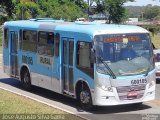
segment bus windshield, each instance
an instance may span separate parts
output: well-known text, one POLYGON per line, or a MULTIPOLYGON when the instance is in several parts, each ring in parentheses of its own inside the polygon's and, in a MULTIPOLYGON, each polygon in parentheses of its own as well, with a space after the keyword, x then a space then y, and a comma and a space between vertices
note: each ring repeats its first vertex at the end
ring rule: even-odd
POLYGON ((116 76, 122 76, 137 75, 142 74, 147 75, 149 71, 153 70, 154 66, 153 61, 153 55, 152 48, 149 35, 146 33, 142 33, 144 34, 121 34, 103 35, 99 35, 95 36, 96 56, 96 67, 98 72, 104 74, 110 74, 111 76, 111 73, 115 75, 116 76), (108 67, 105 66, 107 65, 108 67))

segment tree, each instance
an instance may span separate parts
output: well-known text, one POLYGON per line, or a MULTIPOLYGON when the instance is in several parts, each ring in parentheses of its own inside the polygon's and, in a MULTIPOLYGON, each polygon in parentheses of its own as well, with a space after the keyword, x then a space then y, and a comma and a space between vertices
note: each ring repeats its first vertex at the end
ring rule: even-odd
POLYGON ((84 15, 83 11, 83 7, 81 6, 80 8, 80 5, 77 5, 78 3, 78 0, 77 1, 77 3, 75 0, 74 2, 70 0, 63 0, 64 2, 64 4, 61 4, 59 2, 59 0, 56 1, 59 3, 59 5, 57 5, 53 8, 54 10, 54 14, 53 12, 54 17, 59 18, 57 19, 61 19, 61 18, 66 20, 69 21, 74 21, 79 17, 83 17, 84 15))
POLYGON ((107 4, 105 4, 105 7, 109 14, 109 22, 110 24, 112 20, 113 23, 118 23, 122 22, 123 18, 125 15, 125 8, 122 6, 124 2, 124 0, 105 0, 107 4))
POLYGON ((105 13, 105 9, 104 2, 105 1, 97 0, 97 8, 95 9, 96 13, 105 13))
POLYGON ((85 0, 70 0, 70 2, 73 2, 78 6, 83 9, 86 9, 87 8, 87 4, 83 1, 85 0))
POLYGON ((62 19, 70 21, 74 21, 75 20, 79 17, 84 17, 85 15, 84 9, 87 8, 87 4, 82 0, 0 0, 1 6, 0 4, 0 8, 2 6, 7 12, 8 16, 11 16, 17 19, 26 19, 42 17, 51 17, 55 19, 62 19))
POLYGON ((150 4, 146 6, 145 6, 143 10, 144 16, 145 19, 150 20, 156 19, 159 15, 160 17, 160 7, 158 6, 153 6, 150 4))
POLYGON ((16 8, 16 19, 26 19, 35 18, 40 14, 40 10, 38 6, 35 2, 36 1, 28 0, 23 0, 16 2, 15 5, 17 2, 16 8))
POLYGON ((135 0, 97 0, 98 3, 101 3, 99 4, 97 4, 98 11, 101 11, 103 13, 107 12, 109 15, 109 23, 113 22, 114 23, 121 23, 126 17, 126 10, 123 6, 125 2, 126 3, 128 1, 134 2, 133 1, 135 0), (100 5, 101 6, 103 6, 102 10, 101 8, 100 5))
POLYGON ((137 18, 142 19, 142 12, 143 14, 142 9, 143 11, 144 6, 125 6, 125 8, 126 8, 128 12, 128 16, 131 18, 137 18))
POLYGON ((56 19, 63 19, 69 21, 73 21, 77 18, 82 16, 83 18, 84 14, 82 11, 82 8, 77 5, 75 0, 74 2, 70 0, 16 0, 16 18, 19 19, 26 19, 42 17, 50 17, 56 19))
POLYGON ((14 4, 12 0, 0 0, 1 5, 0 6, 5 10, 6 14, 10 17, 14 14, 14 8, 15 8, 14 4))

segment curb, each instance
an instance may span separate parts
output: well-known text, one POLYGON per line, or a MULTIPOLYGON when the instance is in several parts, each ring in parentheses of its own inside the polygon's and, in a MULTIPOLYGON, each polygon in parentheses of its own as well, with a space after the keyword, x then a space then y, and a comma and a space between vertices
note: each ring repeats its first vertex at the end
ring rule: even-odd
POLYGON ((5 90, 18 95, 21 96, 31 99, 38 102, 46 105, 60 110, 68 113, 76 116, 81 118, 85 120, 91 120, 89 119, 84 117, 80 115, 78 115, 73 112, 69 111, 65 109, 63 109, 54 105, 47 103, 37 99, 31 97, 26 95, 24 95, 14 91, 1 87, 0 88, 0 89, 5 90))

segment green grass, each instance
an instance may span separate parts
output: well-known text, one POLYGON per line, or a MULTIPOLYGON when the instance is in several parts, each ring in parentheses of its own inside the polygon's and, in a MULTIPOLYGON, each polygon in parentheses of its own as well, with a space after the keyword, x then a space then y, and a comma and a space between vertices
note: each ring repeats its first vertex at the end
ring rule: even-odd
POLYGON ((2 46, 0 46, 0 54, 2 54, 2 46))
POLYGON ((7 91, 0 89, 0 114, 56 114, 64 116, 65 120, 82 120, 82 118, 76 116, 65 112, 43 104, 30 99, 22 96, 17 95, 7 91))
POLYGON ((159 34, 152 36, 154 35, 151 35, 151 39, 156 48, 160 49, 160 32, 159 34))

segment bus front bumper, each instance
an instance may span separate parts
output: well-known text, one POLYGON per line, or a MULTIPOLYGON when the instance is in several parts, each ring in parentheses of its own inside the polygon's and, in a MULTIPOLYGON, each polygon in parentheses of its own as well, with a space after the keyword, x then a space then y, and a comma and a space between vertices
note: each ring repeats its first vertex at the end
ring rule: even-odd
POLYGON ((143 95, 141 98, 137 99, 130 99, 120 100, 119 96, 117 92, 116 88, 112 88, 113 90, 113 92, 105 91, 102 89, 98 87, 95 88, 94 93, 92 93, 93 106, 94 105, 101 106, 105 106, 120 105, 128 104, 139 103, 147 101, 154 100, 155 98, 155 85, 152 86, 152 87, 148 88, 150 86, 148 85, 146 85, 146 88, 147 88, 149 89, 146 89, 143 95))

